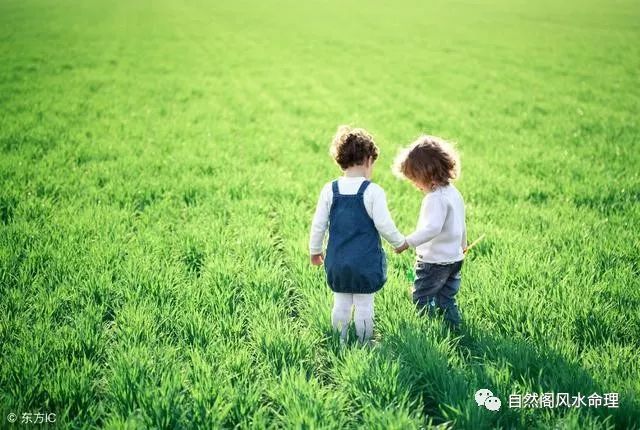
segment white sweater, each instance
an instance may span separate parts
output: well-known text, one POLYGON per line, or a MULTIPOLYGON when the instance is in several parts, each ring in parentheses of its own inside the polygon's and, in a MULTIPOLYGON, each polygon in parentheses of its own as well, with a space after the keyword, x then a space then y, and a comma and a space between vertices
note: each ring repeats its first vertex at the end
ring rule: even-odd
MULTIPOLYGON (((380 186, 374 183, 370 183, 363 194, 364 205, 367 212, 374 222, 376 228, 382 237, 395 247, 401 246, 405 239, 396 227, 389 212, 384 191, 380 186)), ((309 248, 312 255, 322 253, 325 234, 328 227, 330 210, 333 198, 332 183, 329 182, 322 188, 312 222, 309 248)), ((356 194, 365 177, 349 177, 343 176, 338 179, 338 187, 340 194, 356 194)))
POLYGON ((416 247, 417 260, 429 263, 450 263, 464 259, 463 249, 466 245, 466 230, 464 201, 458 190, 451 184, 447 186, 440 187, 426 195, 423 199, 418 223, 415 231, 406 237, 407 243, 412 247, 416 247))

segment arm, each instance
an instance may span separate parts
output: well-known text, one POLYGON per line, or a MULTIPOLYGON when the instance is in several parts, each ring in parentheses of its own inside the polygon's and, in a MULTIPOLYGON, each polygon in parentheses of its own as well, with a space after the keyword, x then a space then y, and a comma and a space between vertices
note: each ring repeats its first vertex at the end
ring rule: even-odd
POLYGON ((395 224, 388 209, 386 197, 383 188, 377 187, 373 190, 372 201, 372 218, 376 228, 382 237, 395 248, 397 248, 404 244, 405 240, 404 236, 400 233, 395 224))
POLYGON ((427 196, 422 210, 426 212, 427 221, 425 226, 415 231, 406 238, 408 245, 412 247, 416 247, 431 240, 441 232, 447 213, 447 207, 439 193, 431 193, 427 196))
POLYGON ((463 228, 463 232, 461 242, 461 246, 463 250, 463 253, 466 253, 467 247, 467 241, 466 226, 466 222, 464 222, 463 228))
POLYGON ((329 211, 329 199, 327 186, 325 186, 320 193, 316 208, 312 222, 311 227, 309 246, 310 254, 312 257, 312 264, 321 264, 321 260, 316 257, 314 262, 314 257, 322 254, 323 248, 323 243, 326 231, 328 227, 329 211))

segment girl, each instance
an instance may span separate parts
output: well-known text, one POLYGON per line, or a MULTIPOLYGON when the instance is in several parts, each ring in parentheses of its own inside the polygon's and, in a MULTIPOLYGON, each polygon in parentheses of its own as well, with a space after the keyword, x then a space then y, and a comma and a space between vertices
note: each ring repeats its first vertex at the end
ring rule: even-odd
POLYGON ((364 343, 370 340, 373 334, 374 294, 381 289, 386 281, 386 257, 381 245, 380 234, 395 247, 401 246, 405 240, 403 236, 397 229, 389 213, 383 188, 369 181, 379 152, 372 138, 365 130, 340 126, 331 144, 330 153, 343 172, 343 176, 323 186, 312 222, 310 238, 310 258, 313 265, 325 265, 327 283, 334 293, 332 324, 335 329, 340 331, 341 343, 345 343, 353 305, 356 330, 359 341, 364 343), (322 253, 324 236, 328 227, 329 235, 325 259, 322 253))
POLYGON ((462 196, 451 182, 460 175, 460 164, 458 155, 450 144, 435 136, 422 136, 410 146, 402 151, 395 160, 394 169, 398 176, 409 179, 416 187, 426 193, 423 200, 416 230, 406 237, 406 242, 395 250, 398 254, 410 247, 416 248, 417 257, 413 295, 413 301, 421 312, 427 311, 428 315, 434 315, 436 306, 444 312, 445 320, 454 329, 458 329, 462 321, 454 298, 461 284, 461 270, 466 249, 465 207, 462 196))

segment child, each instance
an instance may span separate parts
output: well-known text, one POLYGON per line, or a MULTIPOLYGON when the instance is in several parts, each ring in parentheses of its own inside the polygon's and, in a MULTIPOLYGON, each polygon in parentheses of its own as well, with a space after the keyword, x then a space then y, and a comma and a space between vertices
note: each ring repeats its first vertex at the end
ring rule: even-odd
POLYGON ((426 310, 429 315, 434 316, 436 305, 444 312, 445 321, 454 329, 458 329, 462 321, 456 303, 455 296, 461 285, 461 270, 466 249, 466 231, 464 202, 460 193, 450 182, 460 174, 460 164, 458 155, 450 144, 437 137, 431 136, 422 136, 409 147, 402 151, 395 160, 394 170, 398 176, 409 179, 413 184, 425 193, 416 230, 406 237, 406 242, 395 251, 399 253, 412 246, 416 249, 417 257, 413 295, 413 300, 421 313, 426 310))
POLYGON ((324 185, 320 194, 311 228, 310 239, 310 258, 313 265, 324 264, 328 285, 334 293, 332 316, 332 326, 341 333, 341 343, 345 343, 351 316, 351 307, 355 306, 354 315, 357 336, 360 342, 368 342, 373 335, 374 293, 382 288, 387 279, 386 268, 386 257, 381 245, 380 235, 396 248, 404 244, 405 238, 397 229, 389 213, 383 189, 370 181, 374 163, 378 156, 378 149, 372 138, 365 130, 340 126, 330 147, 330 153, 345 175, 324 185), (323 240, 328 226, 329 235, 325 260, 322 253, 323 240))

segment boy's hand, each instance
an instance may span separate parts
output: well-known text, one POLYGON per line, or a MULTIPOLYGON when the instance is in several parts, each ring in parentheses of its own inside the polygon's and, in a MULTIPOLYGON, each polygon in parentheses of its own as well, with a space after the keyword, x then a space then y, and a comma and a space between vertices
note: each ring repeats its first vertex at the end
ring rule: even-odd
POLYGON ((323 259, 323 254, 315 254, 310 256, 311 265, 318 266, 323 264, 324 257, 323 259))
POLYGON ((409 246, 407 242, 405 241, 402 245, 397 248, 394 249, 395 253, 399 254, 403 252, 404 251, 409 248, 409 246))

